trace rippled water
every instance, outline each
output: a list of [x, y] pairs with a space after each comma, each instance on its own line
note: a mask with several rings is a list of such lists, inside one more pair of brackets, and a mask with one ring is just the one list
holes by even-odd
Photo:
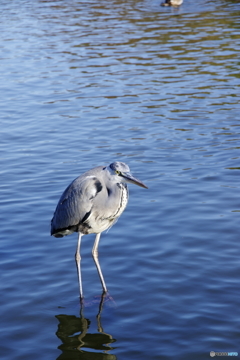
[[[2, 360], [62, 359], [207, 359], [210, 351], [239, 352], [240, 325], [240, 266], [239, 215], [240, 211], [239, 188], [239, 112], [240, 83], [239, 68], [240, 32], [240, 9], [238, 1], [185, 1], [179, 9], [160, 7], [160, 1], [43, 1], [1, 1], [0, 79], [1, 131], [1, 260], [1, 321], [0, 352]], [[99, 251], [101, 266], [111, 295], [101, 303], [101, 287], [91, 255], [94, 236], [84, 236], [81, 250], [85, 307], [80, 311], [74, 255], [77, 241], [77, 234], [60, 239], [50, 238], [49, 224], [60, 194], [76, 176], [95, 166], [108, 164], [116, 160], [126, 161], [134, 174], [148, 185], [149, 191], [130, 185], [130, 201], [127, 209], [114, 227], [107, 233], [102, 234]]]

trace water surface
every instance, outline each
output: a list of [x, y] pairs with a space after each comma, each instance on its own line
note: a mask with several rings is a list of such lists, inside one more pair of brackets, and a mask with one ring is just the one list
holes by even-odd
[[[1, 332], [0, 351], [2, 360], [62, 359], [207, 359], [211, 351], [240, 352], [239, 343], [240, 322], [239, 285], [240, 264], [239, 219], [240, 208], [239, 195], [239, 92], [240, 9], [237, 1], [185, 1], [179, 9], [161, 7], [159, 1], [29, 1], [1, 1], [0, 79], [1, 131], [1, 261]], [[116, 160], [127, 162], [134, 174], [148, 185], [149, 190], [130, 185], [130, 204], [115, 226], [101, 237], [99, 253], [101, 265], [111, 297], [101, 304], [101, 287], [91, 255], [94, 236], [84, 236], [81, 250], [85, 307], [80, 311], [74, 255], [77, 241], [77, 234], [58, 239], [49, 236], [50, 220], [61, 193], [74, 178], [94, 166], [107, 165]]]

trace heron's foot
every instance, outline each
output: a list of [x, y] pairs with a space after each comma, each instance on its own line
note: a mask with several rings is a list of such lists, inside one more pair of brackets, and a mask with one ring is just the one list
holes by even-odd
[[102, 295], [98, 295], [94, 296], [93, 304], [94, 303], [98, 303], [102, 302], [108, 306], [113, 308], [117, 307], [117, 305], [112, 296], [107, 292], [103, 292]]
[[85, 300], [83, 296], [80, 296], [79, 299], [81, 307], [83, 307], [85, 304]]
[[79, 298], [80, 304], [82, 308], [85, 307], [91, 307], [97, 304], [99, 304], [101, 303], [105, 305], [105, 303], [107, 307], [116, 308], [117, 306], [117, 305], [112, 296], [107, 292], [104, 292], [100, 295], [96, 295], [90, 300], [85, 299], [87, 298], [81, 297]]
[[115, 308], [117, 307], [117, 305], [115, 301], [112, 296], [108, 293], [106, 293], [106, 295], [104, 299], [104, 305], [105, 303], [108, 307]]

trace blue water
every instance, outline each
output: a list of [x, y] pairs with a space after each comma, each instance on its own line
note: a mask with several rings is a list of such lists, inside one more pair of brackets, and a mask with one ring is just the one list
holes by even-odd
[[[218, 0], [214, 2], [185, 0], [179, 9], [160, 7], [160, 1], [66, 1], [1, 1], [0, 45], [1, 167], [1, 239], [0, 243], [1, 305], [0, 348], [1, 360], [140, 359], [209, 359], [211, 351], [240, 352], [239, 340], [240, 330], [240, 252], [239, 229], [240, 204], [239, 195], [240, 86], [239, 67], [240, 33], [240, 10], [238, 2]], [[101, 236], [99, 258], [110, 295], [101, 305], [101, 287], [91, 254], [94, 235], [84, 236], [81, 249], [83, 285], [85, 304], [80, 308], [76, 268], [74, 260], [78, 234], [58, 239], [50, 237], [50, 221], [61, 193], [73, 179], [94, 166], [107, 165], [116, 160], [127, 162], [134, 174], [149, 186], [148, 191], [130, 184], [130, 200], [127, 208], [115, 226]]]

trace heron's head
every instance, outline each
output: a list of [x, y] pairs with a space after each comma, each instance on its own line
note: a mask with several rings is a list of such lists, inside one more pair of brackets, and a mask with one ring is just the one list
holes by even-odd
[[136, 178], [131, 174], [130, 169], [127, 164], [126, 164], [122, 162], [114, 162], [109, 165], [108, 170], [109, 171], [111, 175], [115, 176], [115, 180], [116, 178], [118, 182], [126, 183], [130, 183], [135, 184], [139, 186], [147, 189], [148, 187], [142, 182]]

